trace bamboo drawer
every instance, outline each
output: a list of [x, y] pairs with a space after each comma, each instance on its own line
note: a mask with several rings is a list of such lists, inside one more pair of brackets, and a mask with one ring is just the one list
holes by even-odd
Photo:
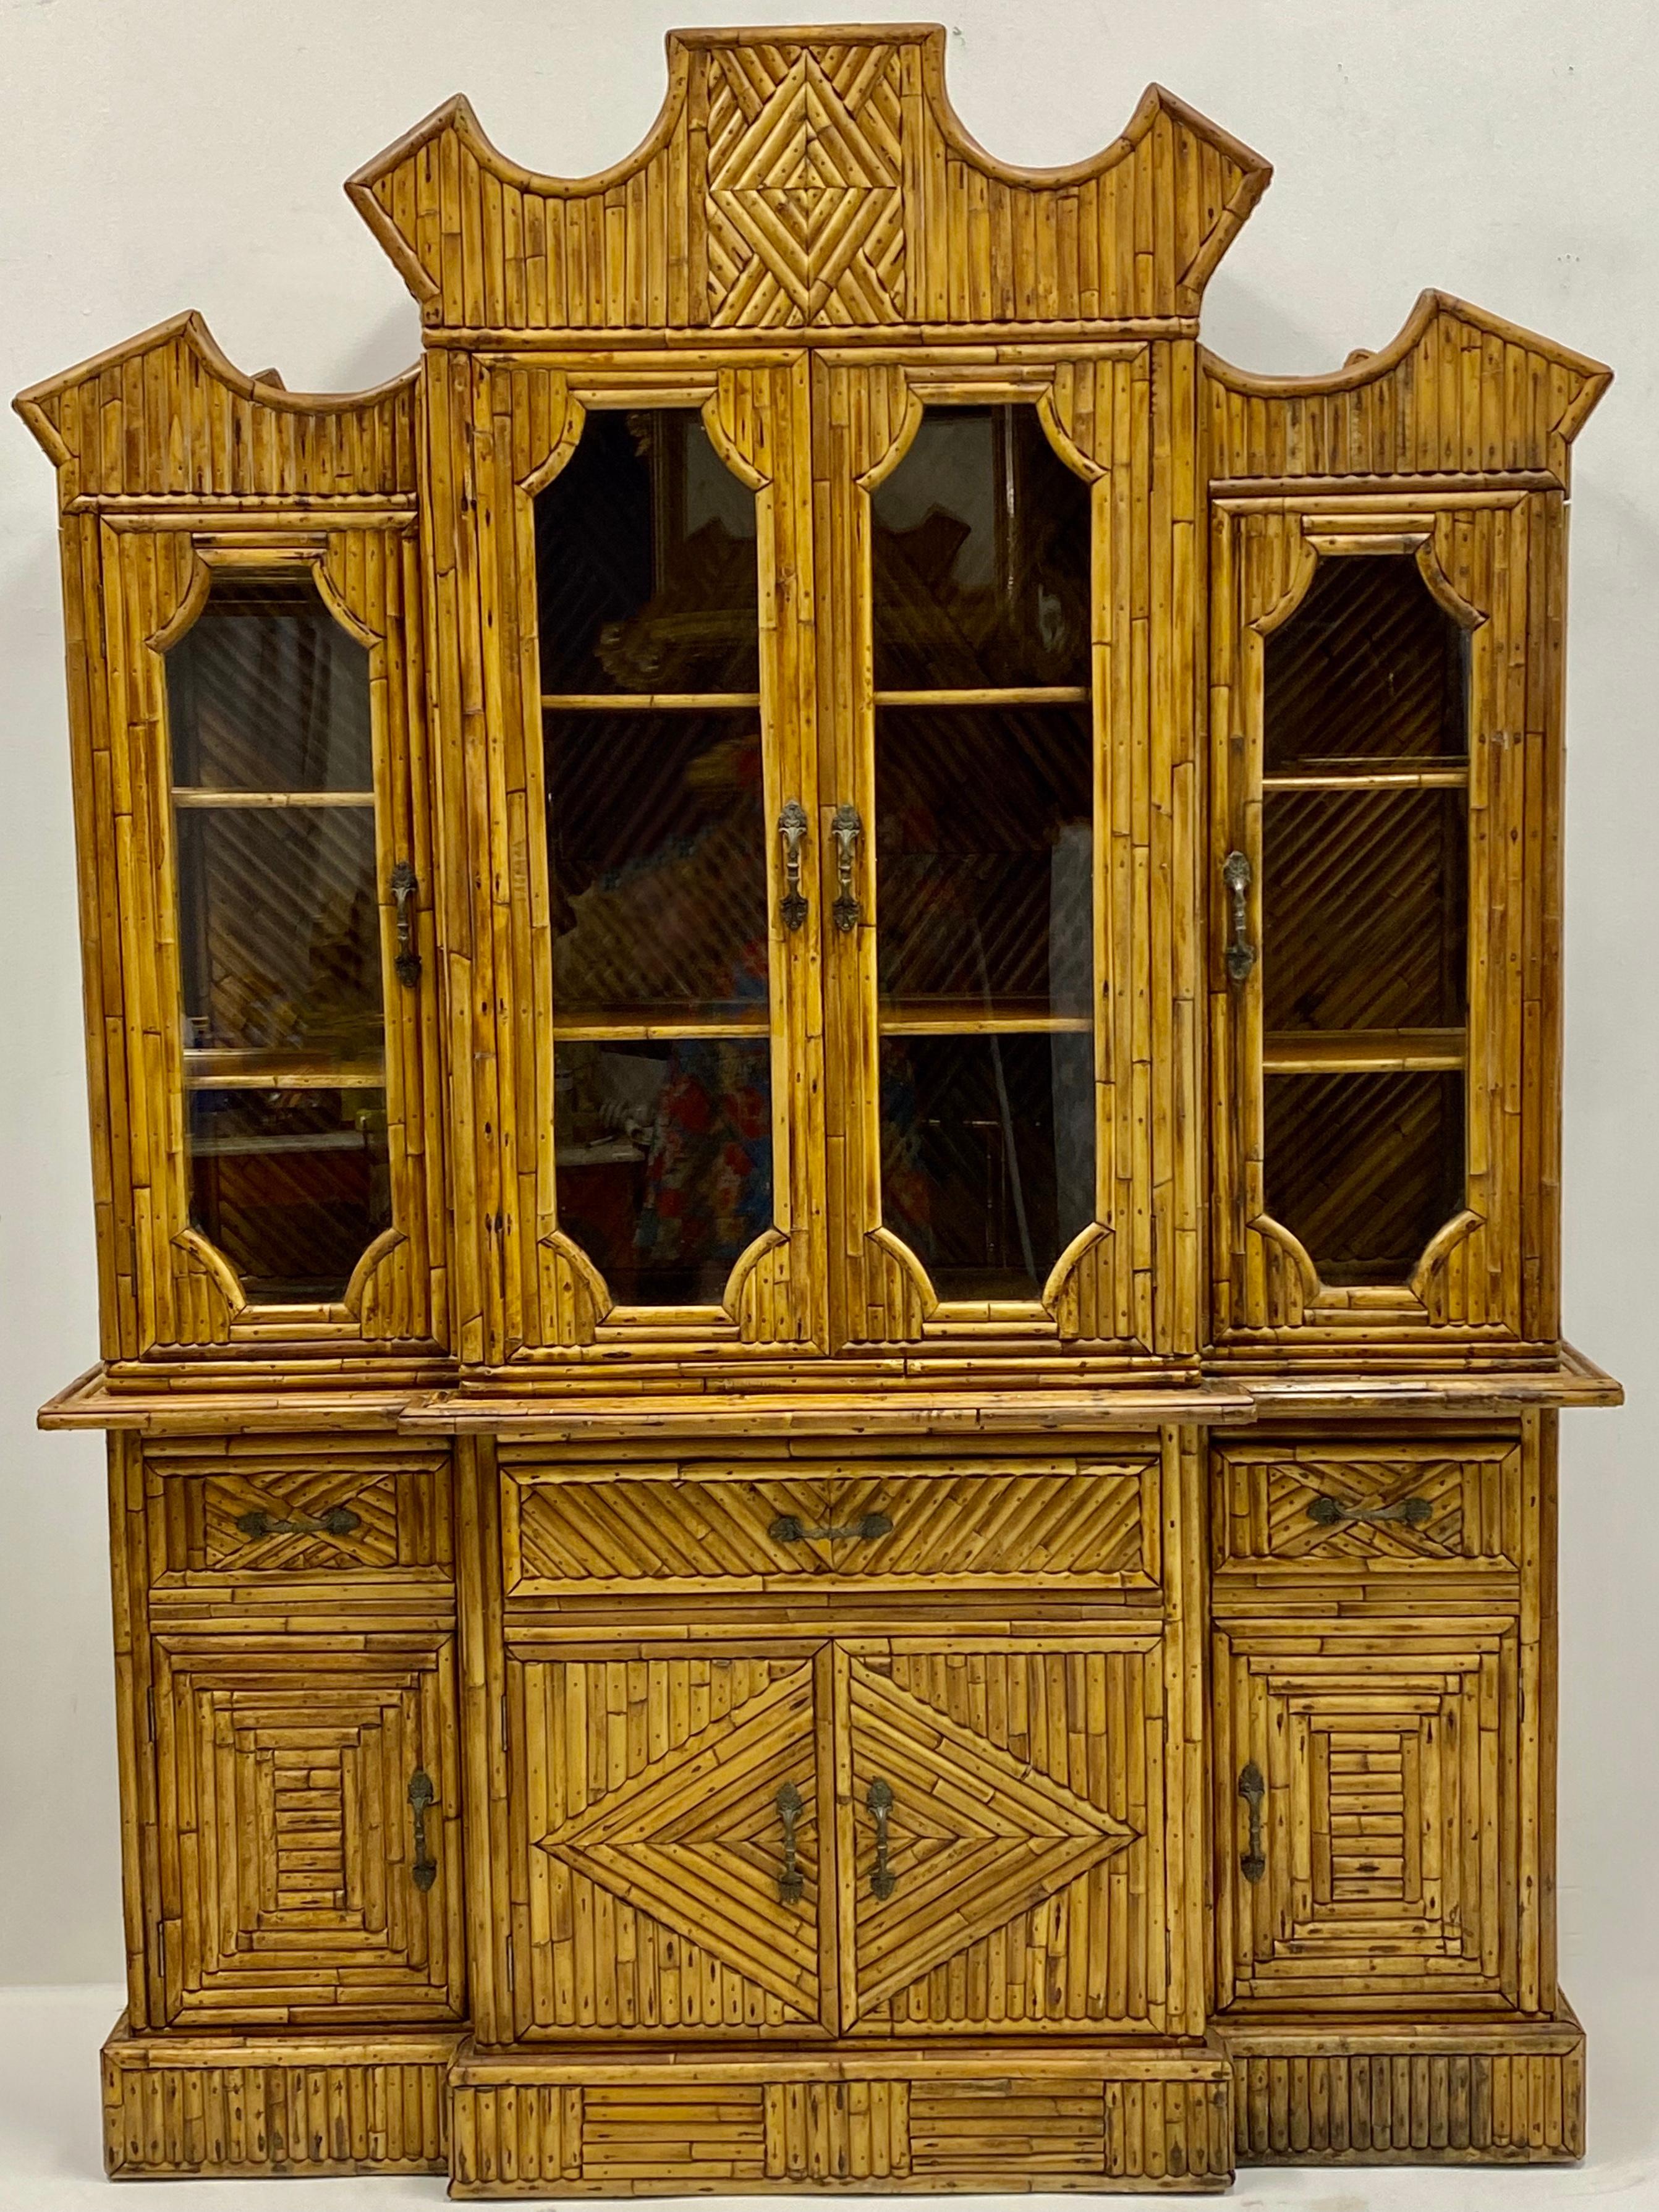
[[1160, 1571], [1158, 1464], [1152, 1457], [827, 1462], [690, 1460], [623, 1465], [562, 1461], [507, 1449], [501, 1457], [504, 1584], [511, 1596], [702, 1588], [758, 1589], [812, 1578], [923, 1589], [1017, 1579], [1062, 1587], [1156, 1589]]
[[1456, 1437], [1352, 1442], [1338, 1437], [1279, 1443], [1240, 1442], [1218, 1445], [1212, 1460], [1211, 1538], [1218, 1608], [1224, 1612], [1258, 1590], [1277, 1605], [1298, 1590], [1364, 1591], [1391, 1603], [1407, 1589], [1430, 1601], [1455, 1601], [1461, 1591], [1480, 1607], [1514, 1602], [1525, 1553], [1526, 1450], [1521, 1437], [1512, 1434], [1481, 1439]]
[[153, 1583], [159, 1590], [302, 1577], [307, 1583], [376, 1577], [448, 1582], [452, 1571], [448, 1451], [372, 1436], [290, 1436], [183, 1437], [144, 1449], [141, 1485]]

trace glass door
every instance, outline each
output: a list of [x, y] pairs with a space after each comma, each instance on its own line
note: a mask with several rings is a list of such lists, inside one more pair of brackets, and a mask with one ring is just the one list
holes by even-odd
[[553, 1005], [555, 1139], [560, 1230], [586, 1255], [618, 1308], [719, 1309], [737, 1262], [775, 1222], [766, 783], [762, 706], [757, 491], [722, 459], [696, 407], [589, 409], [569, 459], [536, 498], [535, 528]]
[[1030, 404], [929, 408], [900, 459], [869, 494], [874, 755], [873, 858], [878, 1040], [881, 1222], [917, 1260], [943, 1306], [1039, 1305], [1062, 1255], [1096, 1216], [1093, 882], [1095, 846], [1089, 486], [1060, 459]]

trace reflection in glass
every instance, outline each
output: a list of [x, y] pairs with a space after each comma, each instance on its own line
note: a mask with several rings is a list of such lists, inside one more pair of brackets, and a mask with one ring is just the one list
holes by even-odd
[[766, 853], [759, 720], [751, 713], [556, 713], [545, 717], [550, 873], [553, 898], [555, 1006], [562, 1013], [764, 1012], [766, 1002]]
[[884, 1037], [881, 1045], [883, 1219], [922, 1261], [944, 1300], [1036, 1299], [1060, 1253], [1095, 1214], [1092, 1039], [1088, 1034]]
[[363, 1250], [390, 1219], [383, 1070], [384, 1024], [368, 653], [330, 617], [308, 574], [216, 574], [202, 613], [167, 656], [192, 1224], [230, 1260], [252, 1303], [289, 1304], [337, 1300]]
[[192, 1089], [187, 1102], [193, 1224], [226, 1255], [240, 1277], [246, 1294], [256, 1304], [337, 1299], [367, 1245], [391, 1220], [384, 1093], [370, 1089]]
[[735, 1260], [772, 1221], [773, 1202], [769, 1049], [764, 1038], [560, 1044], [556, 1054], [556, 1133], [562, 1229], [590, 1256], [619, 1302], [629, 1304], [718, 1304]]
[[720, 461], [696, 410], [594, 411], [588, 413], [574, 453], [536, 501], [537, 554], [542, 684], [544, 694], [753, 692], [758, 685], [757, 528], [754, 495]]
[[928, 1001], [937, 1009], [1021, 1008], [1036, 1016], [1089, 1013], [1091, 939], [1091, 753], [1089, 707], [878, 709], [876, 742], [878, 968], [883, 1000]]
[[1463, 1079], [1460, 1073], [1394, 1073], [1267, 1077], [1265, 1087], [1267, 1212], [1297, 1236], [1328, 1285], [1403, 1284], [1434, 1234], [1462, 1209], [1464, 1168]]
[[1269, 1031], [1458, 1026], [1465, 1019], [1467, 945], [1467, 812], [1463, 790], [1431, 789], [1401, 792], [1286, 792], [1270, 794], [1263, 817], [1264, 1020]]
[[878, 690], [1086, 684], [1089, 680], [1090, 504], [1087, 487], [1054, 453], [1031, 406], [929, 410], [899, 465], [872, 494], [875, 680]]
[[1467, 753], [1467, 633], [1432, 597], [1413, 557], [1390, 555], [1330, 558], [1320, 561], [1312, 585], [1291, 618], [1267, 640], [1264, 684], [1265, 766], [1268, 774], [1330, 762], [1460, 758]]
[[331, 617], [308, 574], [260, 574], [218, 572], [202, 613], [166, 657], [175, 787], [264, 792], [368, 792], [373, 784], [368, 657], [364, 648]]

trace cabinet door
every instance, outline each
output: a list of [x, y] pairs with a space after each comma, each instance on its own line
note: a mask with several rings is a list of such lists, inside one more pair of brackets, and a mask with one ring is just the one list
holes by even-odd
[[452, 643], [443, 611], [458, 605], [453, 697], [483, 689], [491, 711], [462, 725], [471, 762], [465, 835], [479, 854], [469, 959], [455, 1001], [472, 1029], [455, 1062], [471, 1072], [456, 1100], [466, 1231], [464, 1355], [475, 1360], [556, 1356], [596, 1342], [661, 1358], [665, 1334], [682, 1347], [726, 1340], [822, 1340], [822, 1265], [812, 1261], [821, 1043], [805, 813], [813, 771], [805, 363], [781, 356], [765, 366], [694, 370], [667, 362], [622, 373], [585, 363], [447, 364], [434, 434], [478, 493], [464, 526], [477, 532], [477, 568], [438, 568], [441, 647]]
[[113, 853], [119, 933], [102, 951], [119, 976], [123, 1064], [111, 1076], [123, 1097], [132, 1243], [118, 1250], [113, 1292], [118, 1342], [128, 1356], [184, 1346], [343, 1343], [406, 1353], [432, 1345], [444, 1326], [434, 983], [429, 925], [433, 873], [417, 718], [423, 713], [415, 537], [401, 528], [283, 527], [275, 515], [253, 546], [230, 532], [104, 529], [103, 568], [118, 790], [125, 792]]
[[1453, 2000], [1513, 2004], [1516, 1984], [1517, 1639], [1514, 1624], [1450, 1619], [1435, 1626], [1380, 1620], [1328, 1633], [1274, 1622], [1230, 1626], [1215, 1636], [1218, 2002], [1255, 1999], [1295, 2006], [1322, 2002], [1376, 2010]]
[[1168, 349], [1127, 344], [988, 369], [918, 356], [890, 367], [826, 355], [815, 369], [824, 952], [830, 1052], [829, 1195], [834, 1231], [833, 1335], [842, 1343], [1002, 1338], [1165, 1349], [1192, 1342], [1193, 1160], [1174, 1158], [1193, 1067], [1191, 851], [1176, 847], [1191, 829], [1174, 795], [1190, 788], [1192, 738], [1184, 647], [1168, 639], [1155, 738], [1144, 644], [1154, 596], [1167, 603], [1175, 531], [1152, 516], [1149, 428]]
[[1164, 1765], [1161, 1637], [1152, 1630], [1081, 1650], [921, 1637], [837, 1647], [837, 1818], [843, 2031], [892, 2035], [1159, 2030], [1169, 2019], [1167, 1939], [1182, 1904], [1170, 1876]]
[[466, 2008], [461, 1926], [460, 1813], [451, 1639], [373, 1634], [355, 1651], [290, 1635], [235, 1643], [225, 1636], [156, 1636], [155, 1720], [160, 1797], [158, 1929], [166, 2020], [185, 2027], [406, 2022], [460, 2017]]
[[1402, 1349], [1553, 1340], [1555, 1012], [1552, 780], [1557, 773], [1559, 508], [1551, 494], [1476, 503], [1453, 496], [1347, 514], [1284, 502], [1218, 502], [1212, 559], [1217, 814], [1211, 859], [1212, 1006], [1218, 1072], [1217, 1340], [1244, 1347], [1385, 1341]]
[[827, 1729], [826, 1652], [771, 1650], [701, 1656], [646, 1649], [628, 1659], [544, 1654], [526, 1646], [509, 1662], [512, 1984], [518, 2034], [812, 2035], [834, 2019], [833, 1916], [825, 1915], [828, 1761], [819, 1758], [819, 1735]]

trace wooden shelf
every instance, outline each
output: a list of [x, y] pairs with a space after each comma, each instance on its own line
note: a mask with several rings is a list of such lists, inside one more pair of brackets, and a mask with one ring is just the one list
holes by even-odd
[[883, 1000], [878, 1006], [878, 1030], [883, 1036], [958, 1036], [1022, 1034], [1089, 1034], [1093, 1029], [1090, 1014], [1059, 1015], [1048, 1012], [1042, 1001], [1006, 1001], [986, 1007], [981, 1001], [921, 999], [911, 1000]]
[[758, 710], [761, 703], [759, 692], [702, 693], [542, 695], [540, 702], [544, 710], [573, 712], [675, 712]]
[[1016, 686], [917, 690], [877, 690], [873, 695], [875, 706], [932, 708], [1009, 706], [1054, 706], [1087, 703], [1091, 695], [1088, 686]]
[[550, 1028], [555, 1042], [611, 1042], [684, 1040], [765, 1039], [770, 1035], [769, 1012], [763, 1008], [748, 1014], [696, 1015], [668, 1010], [640, 1009], [620, 1012], [615, 1016], [569, 1016], [555, 1018]]
[[1340, 1032], [1279, 1032], [1267, 1034], [1263, 1045], [1262, 1070], [1267, 1074], [1325, 1074], [1346, 1073], [1446, 1072], [1463, 1070], [1467, 1055], [1467, 1030], [1461, 1028], [1363, 1030]]
[[172, 795], [175, 807], [185, 811], [328, 809], [373, 809], [376, 800], [373, 791], [270, 792], [174, 786]]
[[241, 1089], [321, 1090], [378, 1090], [385, 1085], [384, 1062], [380, 1060], [337, 1060], [316, 1054], [234, 1048], [209, 1048], [184, 1052], [185, 1085], [187, 1091]]
[[1460, 789], [1467, 787], [1469, 775], [1467, 760], [1376, 769], [1329, 768], [1267, 774], [1262, 779], [1263, 795], [1285, 792], [1401, 792], [1427, 789]]

